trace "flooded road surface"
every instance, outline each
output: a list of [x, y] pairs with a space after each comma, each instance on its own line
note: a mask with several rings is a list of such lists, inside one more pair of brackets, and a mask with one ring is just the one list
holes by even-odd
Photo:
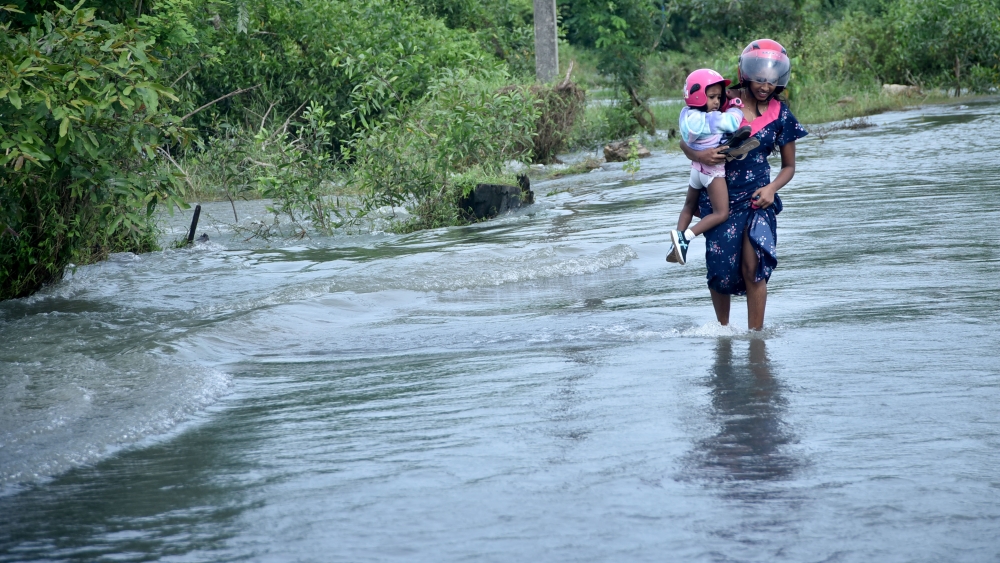
[[[980, 562], [1000, 559], [1000, 149], [982, 141], [1000, 126], [1000, 104], [994, 101], [876, 115], [877, 127], [809, 137], [799, 143], [798, 174], [782, 192], [786, 209], [779, 217], [779, 265], [771, 280], [765, 332], [757, 338], [746, 334], [745, 301], [734, 302], [734, 329], [716, 325], [704, 281], [703, 238], [694, 243], [688, 267], [664, 262], [668, 236], [683, 200], [688, 163], [677, 153], [647, 159], [632, 180], [618, 168], [535, 185], [539, 203], [528, 212], [475, 226], [404, 235], [337, 236], [263, 248], [211, 229], [212, 242], [89, 266], [34, 297], [0, 304], [0, 562], [16, 561], [697, 561]], [[225, 219], [228, 207], [206, 207], [207, 214]]]

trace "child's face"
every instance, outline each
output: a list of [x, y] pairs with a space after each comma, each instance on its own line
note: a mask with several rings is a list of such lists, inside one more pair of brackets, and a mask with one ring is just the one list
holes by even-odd
[[707, 111], [716, 111], [721, 107], [723, 91], [723, 84], [714, 84], [705, 89], [707, 100], [706, 106]]

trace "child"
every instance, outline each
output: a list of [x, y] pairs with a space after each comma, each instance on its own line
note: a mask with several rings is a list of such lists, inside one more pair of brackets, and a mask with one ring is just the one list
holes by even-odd
[[[714, 148], [720, 145], [723, 133], [738, 133], [732, 138], [746, 138], [749, 134], [749, 127], [739, 128], [744, 115], [739, 108], [744, 104], [737, 98], [729, 101], [729, 108], [724, 112], [719, 111], [725, 98], [724, 88], [731, 83], [714, 70], [700, 69], [691, 73], [685, 81], [684, 96], [686, 107], [682, 109], [680, 116], [680, 129], [682, 138], [688, 146], [695, 150]], [[694, 237], [726, 221], [729, 215], [729, 197], [725, 177], [724, 164], [709, 166], [692, 161], [690, 180], [685, 203], [679, 217], [676, 230], [670, 231], [672, 246], [666, 260], [684, 265], [689, 244]], [[706, 189], [714, 212], [699, 221], [693, 228], [688, 228], [697, 208], [700, 189]]]

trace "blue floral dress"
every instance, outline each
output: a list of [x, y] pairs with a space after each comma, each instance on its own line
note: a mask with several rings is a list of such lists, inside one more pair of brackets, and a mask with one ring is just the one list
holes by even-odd
[[[807, 135], [806, 131], [798, 122], [783, 101], [771, 100], [767, 111], [749, 124], [760, 145], [745, 156], [744, 160], [725, 163], [726, 178], [730, 200], [730, 214], [727, 221], [705, 232], [708, 287], [719, 293], [733, 295], [746, 294], [746, 284], [741, 271], [742, 237], [744, 232], [748, 232], [750, 241], [758, 257], [758, 266], [754, 281], [767, 281], [777, 264], [776, 215], [782, 211], [782, 201], [776, 193], [773, 205], [765, 209], [753, 209], [750, 204], [753, 193], [770, 182], [770, 166], [766, 157], [774, 150]], [[713, 211], [706, 190], [700, 190], [699, 207], [702, 218]]]

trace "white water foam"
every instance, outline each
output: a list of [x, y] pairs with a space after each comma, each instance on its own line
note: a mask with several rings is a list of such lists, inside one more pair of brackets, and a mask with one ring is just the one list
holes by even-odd
[[450, 291], [495, 286], [526, 281], [589, 274], [621, 266], [631, 260], [638, 258], [637, 252], [628, 245], [618, 244], [593, 254], [566, 256], [566, 250], [546, 247], [511, 256], [497, 256], [481, 259], [478, 254], [442, 254], [429, 263], [423, 256], [419, 266], [410, 266], [402, 262], [385, 268], [385, 263], [361, 270], [358, 276], [343, 276], [336, 279], [331, 290], [336, 291], [347, 290], [361, 292], [395, 289], [422, 291]]
[[716, 338], [737, 337], [747, 332], [746, 330], [740, 329], [731, 325], [722, 325], [716, 321], [683, 330], [679, 333], [681, 337], [698, 338]]
[[231, 386], [229, 375], [195, 366], [178, 364], [143, 354], [131, 354], [100, 361], [77, 353], [47, 359], [43, 362], [13, 362], [0, 365], [5, 374], [0, 379], [0, 493], [15, 491], [18, 485], [42, 481], [77, 466], [96, 462], [142, 440], [167, 433], [215, 402]]
[[334, 292], [368, 293], [389, 290], [437, 292], [500, 286], [506, 284], [568, 276], [591, 274], [621, 266], [639, 256], [629, 245], [619, 244], [592, 254], [568, 255], [570, 251], [552, 247], [539, 248], [518, 254], [482, 258], [481, 253], [443, 253], [429, 259], [423, 254], [418, 260], [408, 261], [406, 257], [351, 265], [343, 269], [332, 269], [321, 272], [311, 271], [291, 272], [287, 275], [302, 277], [300, 281], [286, 279], [269, 291], [262, 291], [258, 288], [226, 295], [226, 299], [194, 308], [191, 314], [202, 317], [238, 311], [247, 311], [314, 298]]
[[736, 327], [731, 324], [724, 326], [717, 322], [710, 322], [705, 324], [680, 331], [679, 336], [693, 338], [733, 338], [742, 340], [747, 339], [766, 339], [777, 335], [780, 330], [780, 326], [775, 326], [765, 325], [761, 331], [751, 331], [747, 329]]

